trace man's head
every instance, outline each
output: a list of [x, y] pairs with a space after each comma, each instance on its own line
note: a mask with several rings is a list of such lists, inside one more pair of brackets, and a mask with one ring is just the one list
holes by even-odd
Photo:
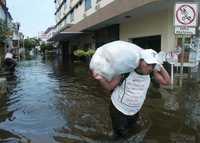
[[150, 74], [153, 70], [155, 65], [158, 64], [159, 64], [159, 63], [156, 57], [157, 53], [157, 52], [151, 49], [144, 49], [146, 50], [142, 50], [141, 55], [141, 56], [138, 68], [137, 70], [141, 73], [144, 74]]

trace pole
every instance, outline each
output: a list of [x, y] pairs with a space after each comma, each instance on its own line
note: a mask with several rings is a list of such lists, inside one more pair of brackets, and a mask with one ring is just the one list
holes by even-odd
[[173, 89], [174, 81], [174, 72], [173, 67], [174, 67], [172, 63], [171, 65], [171, 89]]
[[18, 59], [20, 62], [20, 42], [19, 39], [20, 41], [19, 35], [19, 31], [18, 33]]
[[22, 40], [23, 44], [23, 59], [26, 59], [26, 51], [24, 45], [24, 35]]
[[184, 61], [184, 57], [185, 49], [184, 50], [185, 46], [184, 48], [185, 41], [185, 37], [183, 35], [182, 40], [182, 46], [181, 57], [181, 61], [180, 74], [180, 87], [182, 87], [183, 74], [183, 70], [184, 66], [183, 68]]

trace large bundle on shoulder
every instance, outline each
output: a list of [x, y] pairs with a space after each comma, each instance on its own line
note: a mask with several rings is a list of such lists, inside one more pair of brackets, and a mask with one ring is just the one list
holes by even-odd
[[138, 46], [134, 44], [128, 42], [122, 41], [114, 41], [116, 42], [111, 42], [102, 46], [97, 49], [90, 62], [90, 69], [94, 71], [102, 76], [108, 80], [110, 80], [114, 77], [121, 74], [130, 72], [132, 71], [138, 66], [140, 57], [140, 53], [142, 49]]

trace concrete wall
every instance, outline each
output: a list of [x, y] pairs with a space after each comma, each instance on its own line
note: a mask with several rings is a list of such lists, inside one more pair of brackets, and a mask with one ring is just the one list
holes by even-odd
[[175, 37], [173, 33], [174, 29], [173, 28], [173, 9], [170, 9], [162, 11], [155, 13], [153, 13], [145, 15], [142, 17], [133, 19], [125, 23], [121, 23], [120, 26], [120, 39], [122, 40], [129, 41], [130, 38], [134, 38], [150, 36], [157, 35], [161, 35], [161, 50], [164, 51], [170, 51], [174, 49], [175, 47]]

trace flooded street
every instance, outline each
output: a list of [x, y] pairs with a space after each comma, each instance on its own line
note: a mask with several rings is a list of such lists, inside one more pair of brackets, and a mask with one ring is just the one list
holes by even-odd
[[[109, 93], [105, 91], [96, 81], [92, 79], [89, 73], [87, 64], [77, 62], [73, 64], [63, 62], [57, 58], [53, 57], [44, 60], [40, 57], [31, 60], [21, 61], [18, 65], [15, 75], [11, 75], [7, 77], [9, 89], [9, 93], [0, 97], [0, 142], [4, 143], [92, 143], [99, 143], [112, 142], [110, 139], [112, 133], [108, 107], [110, 100]], [[180, 89], [178, 88], [174, 90], [164, 89], [158, 89], [155, 87], [151, 87], [143, 108], [140, 115], [141, 116], [136, 136], [132, 136], [124, 142], [167, 143], [200, 143], [200, 85], [192, 82]]]

